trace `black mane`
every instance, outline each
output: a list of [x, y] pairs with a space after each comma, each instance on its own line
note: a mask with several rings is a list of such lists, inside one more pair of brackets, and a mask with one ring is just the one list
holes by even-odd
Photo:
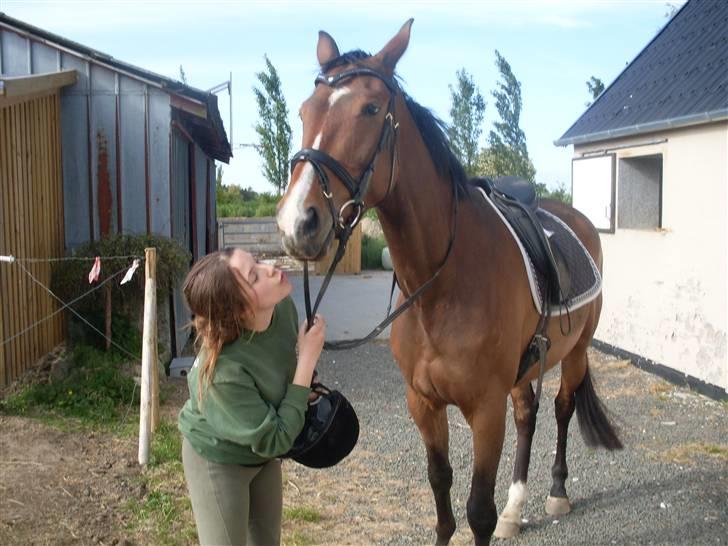
[[[422, 106], [401, 89], [400, 80], [396, 74], [394, 80], [402, 94], [408, 109], [414, 120], [439, 175], [449, 179], [454, 183], [459, 195], [466, 195], [465, 187], [468, 181], [468, 177], [463, 167], [451, 149], [446, 130], [446, 124], [436, 116], [428, 109]], [[372, 56], [361, 50], [353, 50], [333, 59], [322, 66], [320, 71], [324, 74], [337, 67], [353, 64], [360, 65], [360, 61]]]

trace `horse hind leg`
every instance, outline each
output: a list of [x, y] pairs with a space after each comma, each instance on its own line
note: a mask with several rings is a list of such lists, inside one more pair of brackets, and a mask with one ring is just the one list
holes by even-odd
[[511, 393], [513, 408], [514, 419], [517, 431], [517, 446], [512, 481], [508, 494], [508, 501], [498, 520], [494, 535], [499, 538], [512, 538], [520, 533], [522, 509], [527, 499], [527, 481], [533, 435], [535, 430], [538, 405], [534, 405], [535, 397], [530, 381], [523, 386], [514, 388]]
[[551, 515], [562, 515], [570, 512], [571, 507], [566, 490], [566, 480], [568, 476], [568, 469], [566, 461], [566, 449], [569, 424], [576, 408], [582, 436], [586, 444], [591, 447], [604, 447], [609, 450], [621, 449], [622, 445], [615, 430], [609, 420], [601, 402], [596, 393], [589, 372], [588, 359], [585, 344], [579, 344], [562, 362], [562, 379], [560, 389], [555, 400], [555, 414], [557, 422], [557, 446], [555, 460], [552, 469], [552, 487], [545, 506], [546, 512]]
[[407, 392], [407, 396], [409, 411], [419, 430], [426, 448], [428, 465], [428, 478], [433, 492], [436, 508], [437, 518], [436, 529], [436, 545], [447, 545], [456, 528], [456, 524], [452, 509], [450, 491], [453, 480], [453, 472], [449, 460], [449, 432], [446, 409], [445, 405], [434, 409], [410, 388]]

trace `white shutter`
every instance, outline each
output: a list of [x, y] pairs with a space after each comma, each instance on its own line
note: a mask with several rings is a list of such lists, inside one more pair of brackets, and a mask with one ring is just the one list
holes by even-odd
[[573, 206], [589, 218], [596, 228], [601, 231], [614, 232], [614, 216], [615, 154], [608, 154], [603, 156], [577, 159], [572, 160], [572, 192]]

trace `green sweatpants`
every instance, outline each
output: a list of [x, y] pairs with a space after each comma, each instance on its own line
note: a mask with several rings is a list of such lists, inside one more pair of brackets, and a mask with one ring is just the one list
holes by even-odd
[[196, 453], [185, 437], [182, 446], [182, 455], [184, 471], [191, 499], [199, 539], [201, 546], [245, 545], [272, 546], [280, 544], [282, 504], [282, 476], [280, 460], [274, 459], [259, 467], [249, 467], [219, 464], [208, 461]]

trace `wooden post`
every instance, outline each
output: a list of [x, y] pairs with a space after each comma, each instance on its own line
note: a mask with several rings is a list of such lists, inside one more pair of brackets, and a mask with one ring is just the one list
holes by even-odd
[[156, 248], [145, 248], [145, 288], [142, 356], [141, 387], [140, 425], [138, 458], [140, 465], [148, 464], [151, 439], [151, 434], [153, 430], [154, 400], [159, 398], [154, 391], [155, 383], [158, 389], [158, 376], [156, 332], [157, 325], [156, 308]]

